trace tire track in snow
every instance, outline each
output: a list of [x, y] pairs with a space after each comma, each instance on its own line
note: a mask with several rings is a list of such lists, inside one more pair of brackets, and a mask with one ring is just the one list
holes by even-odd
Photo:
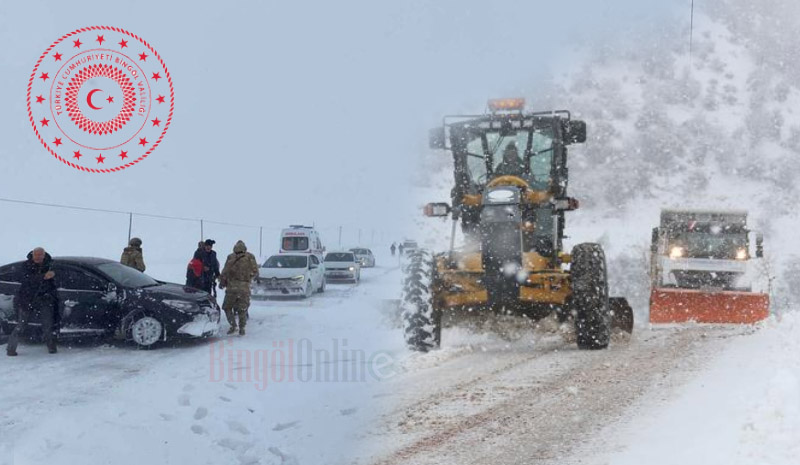
[[389, 426], [384, 444], [396, 449], [374, 463], [382, 464], [455, 464], [586, 463], [587, 457], [573, 457], [572, 453], [582, 444], [597, 436], [605, 426], [622, 418], [634, 401], [647, 394], [660, 398], [669, 395], [670, 388], [680, 384], [713, 356], [732, 334], [740, 331], [705, 327], [645, 332], [643, 340], [635, 340], [628, 344], [616, 345], [605, 351], [589, 352], [574, 350], [552, 351], [508, 364], [500, 369], [476, 376], [471, 381], [442, 387], [436, 392], [396, 409], [388, 420], [397, 426]]

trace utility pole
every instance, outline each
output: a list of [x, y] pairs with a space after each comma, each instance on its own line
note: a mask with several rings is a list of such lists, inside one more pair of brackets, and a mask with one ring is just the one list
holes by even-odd
[[204, 239], [204, 223], [202, 219], [200, 221], [200, 231], [201, 233], [200, 237], [200, 241], [203, 241]]
[[132, 232], [132, 212], [129, 212], [129, 224], [128, 237], [128, 241], [129, 243], [131, 238]]

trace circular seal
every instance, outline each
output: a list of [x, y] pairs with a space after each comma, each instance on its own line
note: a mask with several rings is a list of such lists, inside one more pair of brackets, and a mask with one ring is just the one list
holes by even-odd
[[56, 159], [78, 170], [99, 173], [115, 172], [134, 165], [151, 154], [163, 139], [172, 120], [174, 108], [174, 93], [172, 79], [163, 60], [153, 47], [140, 37], [120, 28], [105, 26], [93, 26], [76, 30], [59, 38], [39, 58], [30, 77], [27, 90], [27, 108], [29, 118], [38, 139]]

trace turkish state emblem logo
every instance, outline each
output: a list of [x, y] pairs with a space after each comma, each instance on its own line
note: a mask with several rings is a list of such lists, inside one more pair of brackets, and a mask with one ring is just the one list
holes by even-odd
[[27, 90], [27, 105], [28, 115], [36, 136], [50, 154], [60, 161], [78, 170], [97, 173], [116, 172], [134, 165], [149, 156], [162, 141], [172, 120], [174, 109], [174, 93], [172, 80], [163, 59], [152, 46], [139, 36], [119, 28], [104, 26], [93, 26], [77, 30], [63, 36], [46, 49], [37, 62], [30, 77]]

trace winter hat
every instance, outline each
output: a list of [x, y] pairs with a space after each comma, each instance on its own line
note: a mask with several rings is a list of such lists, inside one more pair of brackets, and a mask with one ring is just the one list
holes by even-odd
[[136, 237], [130, 239], [129, 244], [131, 246], [137, 247], [141, 247], [142, 243], [142, 241], [140, 238]]
[[211, 239], [206, 239], [204, 242], [205, 245], [213, 246], [215, 243], [215, 241]]

